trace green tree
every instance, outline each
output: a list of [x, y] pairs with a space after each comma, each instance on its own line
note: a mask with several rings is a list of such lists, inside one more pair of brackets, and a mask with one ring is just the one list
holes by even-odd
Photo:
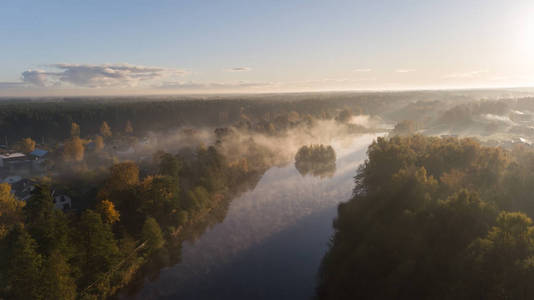
[[182, 161], [178, 158], [168, 153], [163, 153], [159, 158], [159, 168], [160, 174], [165, 175], [171, 176], [175, 178], [178, 178], [181, 170], [182, 168]]
[[41, 272], [42, 264], [42, 257], [37, 251], [37, 245], [34, 239], [21, 227], [17, 227], [12, 234], [13, 243], [11, 247], [8, 270], [8, 282], [7, 286], [9, 287], [8, 298], [15, 299], [44, 299], [42, 292]]
[[54, 208], [53, 199], [51, 194], [50, 187], [46, 184], [41, 184], [36, 187], [23, 210], [26, 217], [26, 225], [33, 238], [38, 242], [40, 253], [49, 254], [54, 250], [60, 251], [65, 255], [72, 255], [73, 250], [70, 239], [70, 231], [68, 221], [63, 212]]
[[92, 210], [88, 209], [82, 215], [77, 230], [76, 237], [79, 249], [76, 259], [83, 274], [80, 280], [80, 287], [84, 288], [98, 279], [105, 273], [110, 270], [112, 266], [116, 263], [119, 257], [119, 250], [115, 239], [109, 225], [104, 223], [100, 215]]
[[156, 220], [152, 217], [148, 217], [145, 221], [142, 230], [142, 239], [147, 242], [147, 248], [150, 252], [154, 251], [163, 247], [165, 241], [164, 241], [162, 233], [159, 225]]
[[42, 293], [44, 299], [76, 299], [77, 294], [76, 291], [76, 284], [71, 274], [71, 268], [66, 259], [59, 251], [54, 251], [46, 260], [43, 267], [42, 282]]

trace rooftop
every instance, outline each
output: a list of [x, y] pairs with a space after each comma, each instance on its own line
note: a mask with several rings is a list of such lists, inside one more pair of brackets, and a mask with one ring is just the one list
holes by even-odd
[[41, 157], [45, 156], [48, 152], [48, 151], [41, 149], [35, 149], [35, 150], [29, 153], [29, 154], [34, 156]]
[[25, 157], [26, 155], [22, 153], [11, 153], [7, 154], [0, 154], [0, 159], [4, 159], [19, 158]]

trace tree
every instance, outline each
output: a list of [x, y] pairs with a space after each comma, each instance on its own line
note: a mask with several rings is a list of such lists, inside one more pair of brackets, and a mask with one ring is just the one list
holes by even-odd
[[125, 133], [130, 134], [134, 133], [133, 132], [133, 128], [131, 122], [128, 120], [125, 126]]
[[343, 123], [347, 123], [351, 120], [352, 116], [352, 112], [350, 109], [346, 108], [340, 112], [336, 118], [336, 121]]
[[147, 247], [150, 252], [159, 249], [164, 246], [164, 241], [162, 233], [159, 225], [156, 220], [152, 217], [148, 217], [145, 221], [142, 230], [142, 239], [147, 242]]
[[41, 290], [41, 280], [40, 280], [42, 264], [42, 257], [37, 251], [37, 245], [34, 239], [22, 227], [18, 227], [12, 233], [10, 238], [14, 240], [10, 248], [9, 266], [7, 272], [8, 276], [9, 296], [6, 298], [17, 299], [44, 299]]
[[112, 224], [120, 220], [120, 215], [118, 211], [115, 208], [114, 203], [106, 199], [102, 201], [97, 205], [96, 209], [101, 215], [104, 221], [110, 224]]
[[83, 273], [81, 280], [81, 286], [86, 286], [93, 282], [112, 267], [119, 257], [119, 250], [115, 239], [109, 225], [104, 223], [100, 215], [92, 210], [89, 209], [84, 211], [80, 219], [79, 225], [76, 237], [80, 250], [77, 254], [77, 260]]
[[0, 183], [0, 239], [5, 236], [8, 230], [17, 223], [22, 222], [23, 220], [22, 209], [24, 205], [24, 202], [17, 200], [11, 192], [11, 186], [7, 183]]
[[76, 136], [71, 139], [65, 143], [62, 155], [64, 161], [69, 162], [73, 161], [77, 161], [78, 162], [83, 161], [84, 157], [85, 148], [83, 142], [79, 137]]
[[66, 259], [59, 251], [54, 251], [45, 261], [43, 268], [42, 281], [42, 287], [43, 285], [42, 293], [44, 299], [76, 299], [76, 284], [71, 274], [71, 268]]
[[73, 122], [72, 121], [70, 132], [71, 137], [80, 137], [80, 127], [77, 123]]
[[24, 153], [28, 153], [33, 151], [35, 150], [36, 142], [30, 138], [28, 137], [29, 138], [24, 138], [17, 143], [16, 148], [19, 151]]
[[104, 143], [104, 139], [100, 135], [96, 135], [94, 140], [95, 146], [95, 151], [98, 152], [102, 151], [103, 150], [105, 145]]
[[130, 186], [137, 184], [139, 181], [139, 168], [135, 163], [130, 161], [131, 162], [124, 162], [113, 165], [110, 169], [110, 176], [108, 180], [108, 185], [111, 190], [123, 190]]
[[26, 217], [26, 225], [31, 235], [37, 242], [41, 253], [45, 254], [49, 254], [56, 250], [61, 251], [61, 254], [71, 256], [73, 251], [70, 239], [70, 228], [68, 220], [61, 210], [55, 210], [50, 188], [47, 184], [39, 184], [35, 189], [23, 209]]
[[181, 160], [178, 158], [168, 153], [163, 153], [159, 158], [160, 163], [159, 164], [160, 173], [163, 175], [172, 176], [170, 177], [178, 178], [181, 169], [183, 164]]
[[402, 121], [397, 123], [394, 128], [392, 132], [392, 135], [409, 135], [414, 134], [417, 130], [417, 125], [414, 121], [410, 120], [404, 120]]
[[107, 122], [103, 121], [100, 128], [100, 135], [105, 138], [108, 138], [112, 136], [111, 128], [110, 127]]

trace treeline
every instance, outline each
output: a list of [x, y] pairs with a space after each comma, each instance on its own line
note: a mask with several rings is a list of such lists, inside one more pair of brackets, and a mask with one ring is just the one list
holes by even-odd
[[474, 139], [439, 138], [416, 136], [380, 138], [368, 148], [369, 158], [357, 173], [353, 199], [338, 207], [338, 216], [334, 223], [335, 234], [321, 267], [317, 298], [322, 299], [531, 299], [534, 295], [534, 288], [531, 283], [534, 276], [534, 227], [529, 216], [534, 216], [534, 203], [532, 199], [532, 188], [534, 184], [534, 151], [529, 148], [518, 147], [510, 152], [497, 148], [483, 147]]
[[[13, 197], [8, 184], [0, 184], [0, 298], [11, 299], [101, 299], [111, 296], [130, 282], [139, 270], [154, 258], [161, 262], [176, 262], [179, 258], [180, 243], [188, 234], [194, 236], [210, 222], [205, 220], [211, 213], [223, 214], [230, 197], [242, 188], [255, 184], [265, 170], [263, 165], [254, 163], [263, 152], [251, 150], [237, 163], [227, 161], [218, 145], [196, 149], [182, 150], [180, 154], [159, 152], [154, 155], [154, 165], [142, 171], [134, 162], [121, 162], [112, 166], [106, 178], [99, 188], [91, 207], [78, 212], [65, 213], [54, 208], [52, 193], [49, 182], [43, 182], [37, 186], [30, 199], [23, 203]], [[219, 221], [225, 217], [217, 216]]]
[[56, 102], [15, 100], [7, 101], [0, 101], [0, 139], [3, 144], [6, 136], [12, 142], [29, 136], [40, 143], [43, 137], [46, 143], [64, 140], [70, 135], [70, 125], [74, 122], [81, 126], [81, 136], [91, 136], [97, 134], [100, 124], [106, 120], [114, 131], [121, 131], [130, 120], [136, 129], [136, 136], [151, 131], [162, 131], [182, 126], [201, 127], [224, 127], [242, 121], [260, 121], [271, 122], [275, 125], [290, 122], [296, 117], [290, 113], [295, 112], [301, 116], [310, 115], [316, 118], [336, 118], [340, 110], [347, 109], [356, 114], [381, 114], [397, 104], [413, 99], [422, 99], [429, 95], [422, 93], [344, 93], [316, 94], [282, 94], [218, 98], [198, 99], [182, 99], [178, 100], [125, 98], [119, 99], [64, 99]]

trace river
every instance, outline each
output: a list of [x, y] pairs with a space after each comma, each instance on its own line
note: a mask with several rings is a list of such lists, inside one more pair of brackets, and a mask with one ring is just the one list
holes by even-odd
[[327, 249], [329, 240], [333, 232], [332, 223], [337, 214], [336, 209], [338, 204], [349, 199], [354, 185], [353, 178], [359, 165], [365, 160], [368, 145], [379, 135], [367, 134], [348, 139], [334, 140], [331, 144], [337, 153], [336, 170], [331, 178], [320, 178], [309, 175], [301, 176], [293, 164], [282, 167], [273, 167], [266, 172], [254, 189], [243, 194], [232, 201], [224, 221], [210, 228], [196, 241], [187, 241], [183, 243], [181, 263], [162, 269], [155, 280], [145, 282], [144, 287], [132, 298], [137, 299], [309, 299], [313, 297], [317, 273], [321, 260]]

